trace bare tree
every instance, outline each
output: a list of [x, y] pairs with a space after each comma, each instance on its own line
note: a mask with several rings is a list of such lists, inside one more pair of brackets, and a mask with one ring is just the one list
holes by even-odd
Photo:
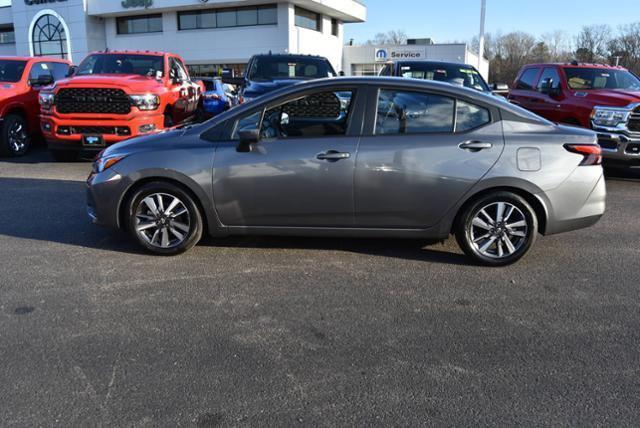
[[374, 39], [367, 41], [367, 44], [372, 45], [387, 45], [385, 44], [393, 45], [397, 45], [406, 44], [407, 40], [407, 36], [404, 30], [392, 30], [382, 33], [377, 33], [374, 38]]
[[539, 38], [548, 47], [549, 60], [553, 62], [561, 62], [570, 60], [573, 56], [573, 49], [571, 39], [564, 31], [558, 30], [544, 34]]
[[611, 28], [607, 25], [584, 26], [577, 36], [575, 43], [576, 47], [575, 54], [577, 61], [584, 62], [594, 63], [607, 61], [609, 57], [609, 51], [608, 49], [611, 38]]
[[619, 27], [617, 37], [611, 39], [608, 45], [612, 64], [616, 64], [619, 59], [619, 64], [637, 73], [640, 73], [640, 22], [631, 24]]

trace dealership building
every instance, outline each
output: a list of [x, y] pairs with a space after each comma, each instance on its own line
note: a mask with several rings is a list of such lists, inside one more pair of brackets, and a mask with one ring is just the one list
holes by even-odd
[[365, 22], [367, 9], [361, 0], [290, 0], [284, 1], [224, 0], [0, 0], [0, 55], [38, 56], [43, 55], [67, 58], [78, 65], [89, 52], [104, 50], [135, 50], [166, 51], [180, 54], [194, 75], [216, 75], [226, 66], [241, 72], [252, 55], [267, 52], [323, 55], [328, 58], [337, 70], [342, 70], [344, 37], [343, 24]]
[[392, 60], [427, 60], [469, 64], [474, 66], [486, 80], [488, 80], [489, 70], [489, 63], [485, 58], [479, 63], [477, 54], [471, 50], [469, 46], [463, 43], [445, 44], [436, 44], [430, 39], [409, 39], [406, 44], [392, 45], [372, 45], [344, 46], [343, 69], [347, 75], [362, 76], [378, 75], [386, 63]]

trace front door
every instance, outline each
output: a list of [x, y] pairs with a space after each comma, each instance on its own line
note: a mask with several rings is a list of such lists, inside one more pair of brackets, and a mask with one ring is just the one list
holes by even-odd
[[376, 111], [375, 125], [370, 136], [362, 137], [359, 147], [355, 178], [355, 195], [356, 227], [422, 229], [435, 225], [490, 169], [498, 159], [503, 150], [504, 142], [501, 124], [497, 120], [497, 112], [491, 108], [437, 94], [401, 89], [381, 89], [376, 97], [368, 98]]
[[[230, 140], [218, 144], [214, 163], [213, 184], [214, 196], [219, 218], [227, 226], [278, 227], [353, 227], [353, 179], [359, 132], [352, 136], [351, 127], [355, 90], [310, 94], [286, 103], [247, 113], [236, 122]], [[238, 150], [240, 131], [259, 129], [261, 140], [247, 148]]]

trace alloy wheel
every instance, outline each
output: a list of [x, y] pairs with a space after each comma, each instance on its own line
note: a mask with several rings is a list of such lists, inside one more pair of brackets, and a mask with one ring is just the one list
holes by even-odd
[[17, 155], [24, 153], [28, 148], [28, 141], [29, 137], [27, 133], [26, 128], [21, 121], [15, 121], [9, 130], [8, 135], [8, 140], [9, 146], [12, 152]]
[[136, 210], [135, 217], [135, 231], [141, 238], [149, 244], [155, 247], [165, 249], [173, 248], [183, 243], [188, 237], [191, 227], [191, 220], [189, 212], [184, 203], [178, 197], [165, 193], [155, 193], [147, 196], [140, 201]]
[[470, 231], [471, 243], [475, 250], [483, 256], [494, 259], [503, 259], [511, 256], [520, 250], [527, 243], [529, 227], [527, 219], [522, 211], [513, 204], [506, 202], [495, 202], [485, 206], [476, 213], [471, 222]]

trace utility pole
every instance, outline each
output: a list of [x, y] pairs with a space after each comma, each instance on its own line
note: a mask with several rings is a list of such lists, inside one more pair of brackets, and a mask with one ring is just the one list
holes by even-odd
[[486, 0], [481, 0], [481, 13], [480, 32], [479, 39], [478, 62], [478, 70], [481, 71], [482, 62], [484, 57], [485, 43], [485, 30], [486, 8]]

